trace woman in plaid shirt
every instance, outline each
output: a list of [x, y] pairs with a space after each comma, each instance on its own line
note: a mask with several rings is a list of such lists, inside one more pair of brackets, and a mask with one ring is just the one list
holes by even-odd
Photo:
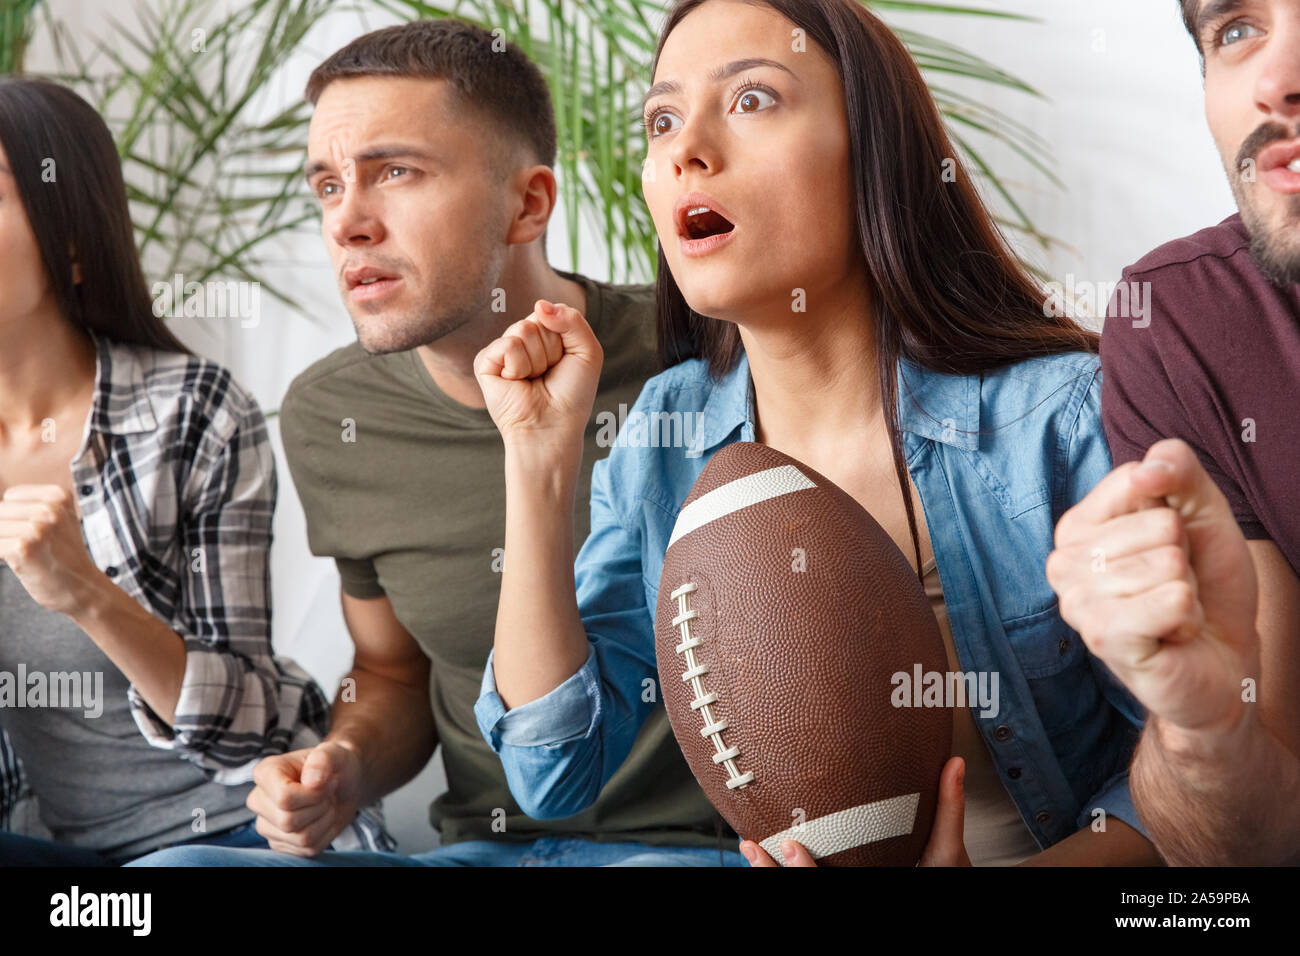
[[[259, 758], [311, 746], [327, 729], [329, 706], [320, 688], [294, 662], [273, 656], [270, 638], [269, 552], [276, 488], [273, 457], [262, 412], [225, 369], [190, 353], [157, 319], [136, 252], [120, 165], [110, 132], [89, 104], [62, 86], [28, 79], [4, 79], [0, 92], [0, 864], [94, 865], [119, 863], [169, 844], [192, 841], [265, 847], [243, 802]], [[393, 849], [375, 809], [359, 813], [336, 847]]]

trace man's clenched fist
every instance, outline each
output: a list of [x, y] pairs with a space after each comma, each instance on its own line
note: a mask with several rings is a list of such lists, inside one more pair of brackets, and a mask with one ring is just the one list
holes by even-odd
[[325, 740], [315, 747], [261, 759], [254, 771], [255, 787], [246, 800], [247, 807], [257, 814], [256, 830], [267, 839], [271, 849], [300, 856], [314, 856], [327, 849], [330, 844], [352, 821], [360, 805], [360, 762], [355, 752], [343, 743]]
[[1114, 470], [1060, 520], [1046, 568], [1047, 579], [1060, 598], [1060, 615], [1149, 711], [1164, 722], [1186, 730], [1230, 730], [1244, 714], [1243, 679], [1258, 679], [1257, 580], [1248, 547], [1224, 496], [1183, 440], [1169, 439], [1151, 446], [1142, 463], [1130, 462]]

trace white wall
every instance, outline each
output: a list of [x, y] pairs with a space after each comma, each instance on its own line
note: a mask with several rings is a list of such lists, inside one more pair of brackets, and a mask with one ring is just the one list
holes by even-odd
[[[971, 0], [970, 5], [1027, 13], [1043, 20], [1033, 24], [918, 14], [898, 15], [893, 22], [930, 33], [973, 51], [1020, 76], [1045, 95], [1046, 100], [949, 80], [1034, 128], [1053, 146], [1055, 168], [1069, 191], [1058, 191], [1007, 149], [990, 149], [991, 165], [1021, 185], [1017, 195], [1038, 227], [1065, 244], [1048, 252], [1023, 250], [1054, 277], [1098, 282], [1117, 279], [1122, 268], [1162, 242], [1217, 221], [1234, 211], [1231, 194], [1202, 116], [1202, 94], [1198, 58], [1170, 0]], [[194, 348], [227, 364], [268, 410], [277, 407], [291, 379], [316, 359], [353, 339], [352, 327], [338, 295], [318, 236], [305, 236], [283, 248], [284, 266], [271, 277], [307, 305], [307, 316], [266, 305], [260, 326], [246, 330], [231, 322], [209, 326], [176, 323], [182, 335]], [[307, 550], [303, 515], [279, 446], [278, 420], [271, 420], [281, 478], [273, 557], [275, 647], [295, 657], [332, 692], [350, 664], [350, 645], [339, 613], [337, 576], [330, 561], [313, 557]], [[389, 22], [384, 15], [341, 11], [324, 17], [275, 87], [268, 110], [298, 96], [313, 65], [357, 34]], [[427, 822], [427, 804], [446, 784], [437, 757], [419, 778], [387, 799], [390, 822], [407, 853], [437, 844]], [[107, 32], [105, 4], [83, 0], [54, 0], [55, 10], [82, 43]], [[554, 218], [549, 248], [554, 266], [570, 269], [562, 209]], [[606, 279], [595, 235], [584, 243], [584, 271]], [[28, 67], [39, 70], [48, 59], [48, 48], [35, 45]]]
[[1162, 243], [1217, 222], [1236, 211], [1226, 175], [1204, 120], [1200, 61], [1173, 0], [980, 0], [966, 5], [1039, 17], [1041, 23], [1022, 23], [918, 14], [897, 15], [890, 20], [960, 45], [1020, 77], [1046, 97], [1042, 100], [973, 83], [958, 86], [1034, 129], [1054, 147], [1054, 169], [1069, 191], [1058, 190], [1005, 146], [989, 149], [990, 166], [1031, 188], [1017, 191], [1017, 198], [1040, 229], [1067, 244], [1048, 253], [1022, 246], [1022, 252], [1063, 283], [1068, 274], [1090, 282], [1117, 281], [1122, 269]]

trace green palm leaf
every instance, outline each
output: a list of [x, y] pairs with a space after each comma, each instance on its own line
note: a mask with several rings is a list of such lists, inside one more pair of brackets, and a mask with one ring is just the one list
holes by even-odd
[[41, 0], [0, 0], [0, 74], [13, 74], [22, 72], [25, 51], [33, 35], [36, 8], [41, 4]]
[[[490, 30], [499, 28], [537, 62], [551, 87], [556, 109], [559, 148], [557, 172], [567, 217], [570, 259], [579, 268], [579, 222], [604, 237], [610, 272], [616, 279], [643, 280], [652, 276], [657, 261], [654, 228], [640, 195], [640, 170], [645, 158], [645, 139], [639, 114], [630, 109], [649, 84], [649, 69], [667, 4], [653, 0], [541, 0], [545, 23], [527, 21], [528, 0], [456, 0], [447, 3], [424, 0], [373, 0], [381, 8], [405, 20], [456, 16]], [[1046, 158], [1051, 152], [1036, 133], [996, 110], [950, 88], [951, 81], [976, 81], [1038, 98], [1041, 94], [1015, 75], [957, 46], [909, 29], [896, 30], [926, 77], [955, 142], [985, 191], [1000, 208], [999, 223], [1046, 248], [1052, 241], [1030, 219], [1011, 184], [998, 176], [984, 157], [989, 141], [1004, 143], [1055, 187], [1061, 186]], [[1037, 22], [1024, 15], [923, 0], [860, 0], [880, 13], [916, 13]]]
[[[139, 8], [138, 26], [115, 25], [85, 58], [55, 22], [50, 24], [64, 79], [97, 104], [116, 136], [127, 175], [140, 247], [149, 275], [168, 278], [176, 271], [198, 280], [221, 274], [257, 282], [267, 264], [262, 245], [304, 227], [318, 215], [300, 174], [310, 110], [303, 101], [279, 107], [269, 86], [319, 15], [341, 5], [328, 0], [156, 0]], [[584, 231], [602, 237], [610, 275], [618, 281], [645, 281], [656, 268], [656, 233], [640, 192], [646, 142], [638, 108], [667, 4], [661, 0], [353, 0], [356, 10], [377, 9], [404, 19], [458, 17], [490, 30], [499, 28], [537, 63], [550, 84], [556, 109], [559, 152], [557, 164], [572, 266], [580, 269], [580, 236]], [[913, 29], [897, 30], [922, 70], [955, 142], [1006, 229], [1044, 246], [1054, 241], [1034, 225], [1017, 194], [1030, 187], [1001, 177], [986, 159], [989, 144], [1005, 145], [1050, 185], [1061, 187], [1050, 165], [1051, 148], [1035, 132], [956, 87], [975, 82], [1033, 97], [1040, 94], [1016, 76], [970, 52]], [[16, 69], [31, 35], [37, 0], [0, 0], [0, 63]], [[876, 11], [1026, 21], [1022, 15], [928, 0], [861, 0]], [[184, 41], [202, 29], [202, 51]], [[268, 286], [267, 292], [289, 303], [288, 296]]]
[[[316, 219], [315, 205], [302, 186], [302, 157], [310, 111], [305, 101], [280, 108], [270, 84], [316, 21], [331, 5], [331, 0], [245, 0], [234, 5], [217, 0], [164, 0], [137, 6], [137, 22], [129, 28], [114, 20], [88, 59], [73, 49], [64, 50], [62, 78], [94, 102], [114, 133], [124, 167], [141, 256], [148, 276], [166, 281], [179, 272], [189, 281], [228, 278], [261, 282], [265, 246]], [[267, 293], [293, 306], [286, 294], [264, 283]]]

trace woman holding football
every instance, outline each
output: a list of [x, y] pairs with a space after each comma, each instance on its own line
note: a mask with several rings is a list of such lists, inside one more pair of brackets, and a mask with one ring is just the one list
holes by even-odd
[[[676, 513], [713, 451], [734, 441], [759, 441], [803, 462], [855, 497], [908, 555], [941, 624], [953, 670], [999, 673], [1003, 697], [996, 717], [954, 709], [954, 753], [941, 778], [939, 811], [922, 863], [1152, 864], [1159, 861], [1133, 810], [1126, 771], [1140, 726], [1140, 709], [1062, 620], [1043, 571], [1057, 519], [1111, 469], [1100, 420], [1099, 338], [1055, 312], [1008, 248], [967, 175], [916, 66], [899, 40], [856, 0], [685, 0], [674, 6], [664, 27], [644, 112], [649, 154], [642, 187], [661, 242], [657, 286], [661, 354], [667, 370], [648, 382], [634, 410], [699, 415], [698, 444], [690, 449], [618, 445], [593, 471], [591, 532], [570, 575], [573, 491], [601, 363], [600, 346], [577, 311], [545, 302], [479, 354], [475, 370], [506, 447], [507, 551], [495, 637], [476, 711], [483, 734], [501, 756], [514, 796], [535, 817], [562, 817], [588, 806], [628, 753], [658, 697], [641, 691], [655, 670], [653, 623], [660, 569]], [[754, 843], [740, 848], [758, 866], [774, 862]], [[808, 852], [787, 843], [786, 862], [811, 864]]]

